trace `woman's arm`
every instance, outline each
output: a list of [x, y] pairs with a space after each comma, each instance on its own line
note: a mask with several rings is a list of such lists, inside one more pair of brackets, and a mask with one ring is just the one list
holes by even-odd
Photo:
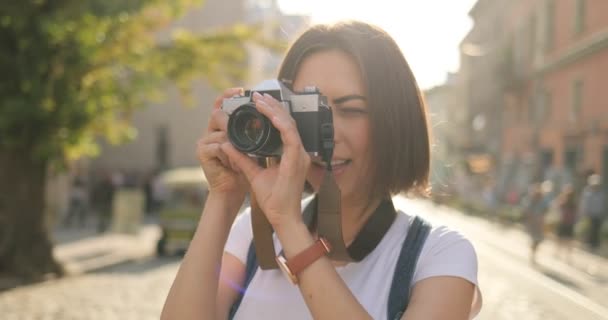
[[475, 291], [475, 286], [470, 282], [462, 278], [446, 276], [439, 276], [425, 279], [420, 281], [414, 286], [408, 307], [402, 319], [407, 320], [432, 320], [436, 319], [447, 320], [464, 320], [469, 319]]
[[[230, 294], [236, 295], [224, 283], [218, 291], [219, 281], [218, 270], [222, 269], [222, 274], [229, 273], [231, 277], [242, 282], [244, 267], [236, 258], [228, 255], [222, 259], [223, 251], [231, 226], [240, 207], [240, 203], [236, 203], [225, 196], [215, 194], [211, 192], [206, 201], [202, 216], [194, 236], [182, 262], [168, 295], [160, 319], [218, 319], [220, 315], [227, 314], [227, 310], [218, 310], [218, 304], [225, 308], [230, 306]], [[218, 298], [218, 292], [221, 293], [222, 297]], [[222, 262], [226, 262], [226, 266], [222, 266]]]

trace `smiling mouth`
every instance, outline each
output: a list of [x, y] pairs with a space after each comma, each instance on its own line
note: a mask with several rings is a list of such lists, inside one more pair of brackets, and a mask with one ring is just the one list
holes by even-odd
[[[332, 160], [331, 164], [332, 168], [338, 168], [349, 164], [353, 161], [351, 160]], [[326, 162], [325, 162], [320, 159], [314, 159], [313, 158], [312, 163], [316, 166], [324, 168], [327, 166]]]

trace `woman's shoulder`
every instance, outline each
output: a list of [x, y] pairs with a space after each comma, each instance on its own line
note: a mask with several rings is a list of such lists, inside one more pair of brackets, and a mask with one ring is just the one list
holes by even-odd
[[[463, 278], [477, 285], [477, 256], [476, 251], [472, 243], [464, 234], [457, 230], [448, 226], [431, 222], [431, 227], [425, 242], [422, 248], [419, 256], [416, 270], [413, 281], [416, 282], [429, 277], [438, 276], [455, 276]], [[399, 213], [397, 221], [398, 224], [410, 225], [416, 216], [401, 212]]]
[[[476, 292], [472, 308], [472, 314], [476, 314], [480, 309], [482, 302], [481, 293], [479, 289], [478, 278], [478, 263], [477, 254], [474, 245], [468, 237], [458, 230], [448, 226], [436, 223], [432, 223], [429, 233], [418, 258], [417, 264], [412, 281], [412, 286], [418, 282], [427, 278], [444, 276], [457, 277], [465, 280], [476, 286]], [[416, 216], [404, 213], [399, 218], [403, 223], [410, 224]]]

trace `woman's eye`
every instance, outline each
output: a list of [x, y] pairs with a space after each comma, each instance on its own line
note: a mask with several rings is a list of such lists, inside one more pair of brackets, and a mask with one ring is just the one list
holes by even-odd
[[346, 107], [341, 107], [343, 108], [339, 108], [339, 110], [341, 113], [348, 114], [367, 114], [367, 110], [362, 108]]

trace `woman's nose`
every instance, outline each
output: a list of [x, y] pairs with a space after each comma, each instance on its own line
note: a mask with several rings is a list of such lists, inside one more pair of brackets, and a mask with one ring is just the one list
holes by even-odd
[[334, 135], [334, 143], [336, 144], [340, 143], [342, 139], [343, 129], [343, 121], [342, 121], [337, 113], [335, 108], [332, 108], [333, 123]]

